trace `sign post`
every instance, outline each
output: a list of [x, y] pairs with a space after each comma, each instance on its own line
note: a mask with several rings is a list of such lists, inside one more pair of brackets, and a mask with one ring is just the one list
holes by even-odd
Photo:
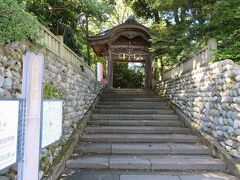
[[26, 114], [25, 131], [25, 135], [23, 143], [23, 157], [18, 166], [18, 180], [39, 180], [39, 162], [40, 140], [41, 117], [42, 101], [42, 87], [44, 67], [44, 57], [42, 54], [38, 54], [27, 52], [25, 56], [24, 55], [23, 73], [22, 98], [26, 99]]

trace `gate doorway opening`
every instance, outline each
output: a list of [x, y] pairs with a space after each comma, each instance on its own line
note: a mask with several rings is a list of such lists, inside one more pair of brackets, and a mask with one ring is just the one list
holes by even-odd
[[143, 64], [137, 63], [114, 63], [113, 68], [113, 88], [133, 88], [137, 89], [144, 88], [144, 68]]

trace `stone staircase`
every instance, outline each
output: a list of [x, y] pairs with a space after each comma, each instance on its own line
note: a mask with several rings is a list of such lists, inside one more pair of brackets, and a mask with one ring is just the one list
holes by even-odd
[[116, 89], [114, 90], [105, 90], [103, 93], [86, 130], [84, 135], [80, 139], [79, 145], [75, 148], [73, 158], [67, 161], [66, 168], [71, 169], [90, 170], [139, 171], [143, 172], [148, 171], [170, 172], [186, 172], [197, 173], [205, 171], [217, 173], [222, 172], [226, 169], [226, 164], [222, 161], [211, 156], [208, 147], [204, 146], [200, 143], [200, 138], [193, 134], [189, 128], [184, 127], [178, 119], [173, 110], [168, 107], [164, 101], [152, 91], [136, 89]]

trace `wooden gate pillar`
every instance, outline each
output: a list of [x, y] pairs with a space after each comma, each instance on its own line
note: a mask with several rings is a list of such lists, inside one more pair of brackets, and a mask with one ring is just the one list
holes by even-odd
[[107, 88], [113, 88], [113, 62], [111, 53], [111, 49], [109, 47], [108, 52], [107, 63], [108, 61], [107, 66]]
[[148, 57], [149, 58], [145, 59], [145, 89], [151, 89], [152, 87], [152, 63], [150, 58]]

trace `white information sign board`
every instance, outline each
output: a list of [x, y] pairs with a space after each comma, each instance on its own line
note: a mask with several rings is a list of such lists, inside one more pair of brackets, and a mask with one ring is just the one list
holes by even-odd
[[62, 101], [58, 101], [44, 100], [43, 103], [43, 111], [42, 128], [41, 147], [42, 148], [43, 148], [53, 143], [61, 138], [62, 134], [62, 115], [63, 103]]
[[17, 150], [18, 130], [19, 110], [19, 101], [11, 100], [0, 100], [0, 170], [1, 170], [17, 162]]
[[100, 81], [103, 79], [103, 65], [102, 64], [98, 62], [97, 65], [97, 80]]

